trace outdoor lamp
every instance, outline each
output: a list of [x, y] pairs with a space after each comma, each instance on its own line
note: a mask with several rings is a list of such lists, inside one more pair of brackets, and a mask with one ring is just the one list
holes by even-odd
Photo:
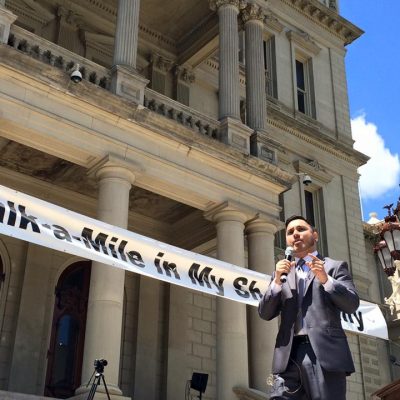
[[387, 276], [393, 276], [395, 271], [395, 267], [393, 266], [391, 253], [390, 252], [386, 243], [384, 240], [382, 240], [374, 246], [374, 252], [377, 254], [382, 267]]
[[385, 222], [382, 228], [381, 232], [381, 236], [385, 241], [390, 252], [394, 260], [400, 260], [400, 224], [397, 216], [392, 214], [390, 210], [391, 210], [392, 204], [384, 207], [388, 209], [389, 216], [385, 217]]

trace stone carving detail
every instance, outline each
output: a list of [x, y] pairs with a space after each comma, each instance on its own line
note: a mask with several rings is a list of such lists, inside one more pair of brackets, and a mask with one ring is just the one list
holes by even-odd
[[183, 81], [186, 83], [190, 84], [194, 82], [195, 80], [195, 76], [193, 72], [188, 68], [181, 66], [176, 66], [174, 70], [175, 77], [179, 80]]
[[57, 15], [60, 19], [60, 21], [72, 26], [72, 27], [76, 28], [82, 25], [82, 18], [71, 10], [68, 9], [62, 6], [59, 6], [57, 10]]
[[209, 4], [211, 9], [214, 11], [218, 10], [221, 6], [228, 5], [232, 5], [238, 8], [239, 9], [244, 9], [247, 5], [247, 1], [241, 0], [209, 0]]
[[167, 72], [172, 68], [173, 64], [172, 60], [170, 60], [166, 58], [165, 57], [155, 53], [152, 53], [150, 57], [150, 64], [151, 62], [153, 69], [154, 67], [164, 72]]
[[315, 158], [314, 160], [310, 160], [307, 164], [311, 167], [316, 171], [325, 171], [321, 166], [317, 160]]
[[398, 311], [400, 310], [400, 275], [399, 277], [400, 269], [400, 261], [395, 260], [397, 261], [394, 262], [396, 268], [393, 276], [389, 276], [388, 278], [392, 286], [392, 293], [388, 298], [384, 298], [385, 302], [389, 307], [392, 315], [393, 315], [395, 310]]
[[244, 23], [245, 23], [252, 20], [256, 20], [263, 21], [265, 17], [265, 16], [264, 12], [262, 8], [256, 4], [252, 3], [253, 4], [248, 4], [244, 10], [242, 12], [242, 18]]
[[281, 32], [283, 31], [284, 27], [284, 26], [279, 20], [276, 16], [271, 13], [265, 15], [264, 22], [268, 28], [269, 27], [270, 27], [280, 33]]
[[336, 0], [330, 0], [329, 3], [329, 8], [336, 10], [337, 9]]

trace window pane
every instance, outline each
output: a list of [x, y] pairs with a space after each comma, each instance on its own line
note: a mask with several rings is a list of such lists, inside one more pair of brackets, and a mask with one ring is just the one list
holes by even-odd
[[302, 92], [298, 90], [297, 94], [298, 106], [298, 110], [303, 113], [305, 113], [305, 94]]
[[296, 60], [296, 71], [297, 87], [303, 90], [305, 90], [305, 84], [304, 69], [304, 65], [300, 61]]
[[305, 199], [306, 213], [306, 217], [310, 222], [313, 226], [315, 226], [315, 222], [314, 205], [313, 196], [312, 192], [306, 191], [305, 192]]

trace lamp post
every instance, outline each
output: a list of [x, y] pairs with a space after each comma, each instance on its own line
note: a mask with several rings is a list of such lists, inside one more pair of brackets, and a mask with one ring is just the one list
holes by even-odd
[[396, 206], [394, 209], [393, 204], [387, 205], [383, 208], [387, 209], [388, 213], [383, 222], [377, 226], [380, 240], [374, 247], [374, 251], [377, 255], [381, 265], [392, 286], [392, 294], [387, 299], [385, 296], [385, 302], [390, 308], [392, 316], [396, 309], [396, 313], [400, 313], [400, 196]]

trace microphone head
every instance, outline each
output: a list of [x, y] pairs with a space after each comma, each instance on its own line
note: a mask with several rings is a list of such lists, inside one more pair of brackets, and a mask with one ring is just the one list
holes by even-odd
[[285, 250], [285, 254], [286, 258], [294, 256], [293, 255], [294, 250], [293, 247], [289, 246], [288, 246]]

